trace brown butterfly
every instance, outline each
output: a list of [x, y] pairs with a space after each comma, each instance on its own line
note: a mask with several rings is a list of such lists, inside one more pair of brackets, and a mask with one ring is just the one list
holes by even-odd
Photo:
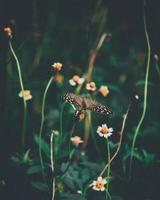
[[106, 106], [99, 103], [87, 97], [76, 95], [72, 93], [68, 93], [63, 96], [64, 101], [65, 101], [71, 104], [75, 107], [77, 111], [82, 111], [89, 110], [97, 113], [104, 114], [111, 114], [111, 110]]

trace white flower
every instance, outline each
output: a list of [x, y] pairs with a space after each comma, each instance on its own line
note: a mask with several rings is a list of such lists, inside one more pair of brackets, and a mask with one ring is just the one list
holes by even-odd
[[96, 86], [95, 82], [91, 82], [86, 84], [86, 89], [93, 92], [94, 91], [96, 90]]
[[52, 66], [55, 70], [60, 71], [61, 71], [62, 65], [60, 62], [55, 62]]
[[95, 180], [89, 185], [93, 187], [91, 188], [97, 191], [104, 191], [105, 189], [105, 184], [107, 183], [106, 179], [101, 178], [103, 177], [98, 177], [97, 180]]
[[69, 80], [70, 85], [73, 86], [79, 85], [84, 84], [82, 83], [86, 80], [84, 78], [80, 78], [78, 75], [74, 75], [72, 78], [72, 79]]
[[20, 98], [24, 98], [25, 101], [32, 99], [32, 96], [30, 90], [24, 90], [20, 92], [19, 95]]
[[102, 124], [102, 126], [98, 126], [97, 131], [97, 132], [99, 135], [99, 136], [107, 138], [112, 135], [113, 129], [114, 128], [108, 128], [106, 124]]
[[72, 143], [77, 147], [80, 143], [83, 143], [83, 140], [80, 138], [82, 137], [76, 136], [72, 137], [71, 137], [70, 141], [71, 139]]
[[109, 90], [107, 86], [103, 86], [103, 85], [99, 88], [99, 92], [104, 96], [107, 96], [109, 94]]

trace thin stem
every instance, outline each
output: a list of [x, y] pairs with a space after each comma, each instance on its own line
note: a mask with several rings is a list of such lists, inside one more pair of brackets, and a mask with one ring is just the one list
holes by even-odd
[[132, 166], [133, 157], [134, 149], [137, 137], [142, 124], [145, 117], [146, 112], [147, 108], [147, 103], [148, 87], [149, 72], [150, 68], [150, 61], [151, 51], [149, 38], [146, 24], [146, 20], [145, 13], [144, 14], [144, 27], [145, 33], [147, 44], [147, 63], [145, 79], [144, 94], [143, 109], [141, 117], [135, 131], [132, 143], [131, 152], [130, 163], [129, 176], [131, 176]]
[[108, 190], [106, 190], [106, 200], [108, 200], [109, 197], [109, 200], [112, 200], [110, 193], [109, 194]]
[[52, 172], [54, 172], [54, 165], [53, 152], [53, 139], [54, 133], [52, 133], [50, 139], [50, 159]]
[[88, 70], [87, 73], [86, 78], [87, 82], [90, 82], [92, 76], [94, 64], [97, 57], [99, 51], [104, 42], [107, 35], [106, 33], [103, 33], [102, 36], [101, 36], [99, 41], [97, 45], [93, 50], [89, 58]]
[[44, 92], [42, 103], [41, 119], [39, 134], [39, 152], [40, 162], [42, 170], [42, 174], [44, 178], [45, 177], [44, 172], [44, 165], [42, 156], [41, 143], [42, 138], [42, 134], [44, 123], [44, 117], [45, 103], [48, 90], [54, 78], [55, 77], [51, 77], [48, 82]]
[[[23, 82], [21, 69], [19, 61], [14, 50], [12, 46], [11, 40], [9, 40], [9, 46], [13, 56], [16, 62], [17, 69], [19, 78], [20, 86], [22, 94], [24, 91], [24, 87]], [[22, 136], [22, 145], [24, 149], [25, 137], [26, 128], [27, 112], [27, 103], [25, 99], [24, 98], [23, 96], [23, 102], [24, 112], [23, 121]]]
[[[108, 159], [108, 165], [107, 176], [109, 179], [110, 175], [111, 164], [110, 159], [111, 157], [110, 152], [109, 141], [107, 137], [107, 145]], [[106, 189], [108, 192], [109, 194], [109, 180], [108, 178], [108, 182], [106, 188]]]
[[82, 145], [83, 150], [86, 146], [88, 142], [90, 132], [91, 122], [91, 112], [89, 111], [87, 112], [86, 113], [85, 123], [84, 134], [84, 141]]
[[[53, 150], [53, 139], [54, 133], [52, 133], [50, 139], [50, 159], [52, 172], [54, 175], [54, 165]], [[52, 188], [52, 200], [54, 200], [55, 194], [55, 177], [53, 177]]]
[[108, 167], [117, 155], [119, 152], [122, 142], [124, 129], [125, 127], [126, 121], [128, 114], [131, 104], [129, 104], [126, 114], [123, 115], [123, 118], [122, 127], [119, 134], [120, 134], [120, 137], [118, 146], [116, 151], [113, 156], [112, 156], [110, 160], [106, 165], [102, 171], [99, 176], [103, 176], [104, 173]]

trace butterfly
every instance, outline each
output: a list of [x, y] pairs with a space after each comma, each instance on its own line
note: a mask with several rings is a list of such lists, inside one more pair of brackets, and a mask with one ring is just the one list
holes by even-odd
[[102, 104], [95, 101], [88, 97], [77, 95], [73, 93], [66, 93], [63, 97], [64, 101], [69, 103], [75, 107], [77, 111], [83, 111], [88, 110], [92, 111], [96, 113], [105, 114], [107, 115], [112, 113], [110, 109], [109, 110], [108, 106], [102, 105]]

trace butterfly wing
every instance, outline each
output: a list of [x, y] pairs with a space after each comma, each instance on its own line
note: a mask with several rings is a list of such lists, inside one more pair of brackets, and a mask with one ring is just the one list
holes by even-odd
[[103, 114], [107, 114], [107, 115], [112, 113], [110, 109], [108, 109], [110, 108], [97, 102], [92, 100], [91, 99], [86, 97], [82, 97], [78, 95], [76, 95], [72, 93], [68, 93], [63, 96], [64, 101], [65, 101], [73, 105], [76, 109], [76, 110], [80, 111], [78, 110], [87, 110], [87, 109], [97, 113]]
[[99, 103], [95, 101], [92, 101], [89, 107], [87, 108], [90, 110], [97, 113], [102, 114], [106, 114], [107, 115], [112, 113], [109, 107]]
[[82, 97], [81, 97], [78, 95], [76, 95], [72, 93], [68, 93], [63, 96], [64, 101], [65, 101], [73, 105], [73, 107], [74, 105], [77, 110], [81, 110], [82, 108], [82, 101], [83, 101]]

